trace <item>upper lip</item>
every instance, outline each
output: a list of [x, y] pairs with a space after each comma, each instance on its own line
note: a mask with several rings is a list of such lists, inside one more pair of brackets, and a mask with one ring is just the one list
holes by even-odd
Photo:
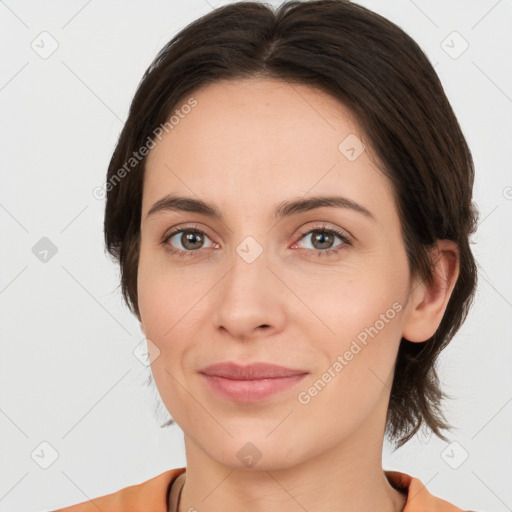
[[198, 372], [206, 375], [217, 376], [237, 380], [253, 380], [269, 378], [278, 378], [294, 376], [309, 373], [305, 370], [293, 369], [268, 363], [260, 362], [252, 363], [248, 365], [241, 365], [234, 362], [227, 361], [207, 366], [199, 370]]

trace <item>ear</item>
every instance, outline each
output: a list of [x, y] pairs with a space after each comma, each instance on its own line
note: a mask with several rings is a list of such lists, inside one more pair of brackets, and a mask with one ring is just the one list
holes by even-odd
[[438, 328], [441, 322], [449, 300], [459, 274], [459, 252], [456, 242], [449, 240], [438, 240], [434, 249], [430, 252], [430, 256], [435, 265], [435, 269], [432, 283], [428, 284], [420, 280], [413, 283], [409, 291], [410, 295], [404, 315], [402, 336], [412, 342], [423, 342], [431, 338]]

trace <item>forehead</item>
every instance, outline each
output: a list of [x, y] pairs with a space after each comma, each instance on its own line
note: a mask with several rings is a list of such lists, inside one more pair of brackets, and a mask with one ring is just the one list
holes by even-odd
[[388, 204], [391, 198], [391, 190], [386, 178], [376, 167], [362, 143], [364, 136], [351, 112], [332, 96], [303, 84], [294, 84], [272, 79], [245, 79], [217, 82], [195, 91], [183, 99], [173, 110], [178, 110], [192, 97], [196, 105], [174, 119], [179, 119], [148, 154], [144, 184], [143, 213], [148, 211], [153, 203], [167, 193], [195, 195], [216, 203], [219, 207], [240, 206], [260, 208], [267, 203], [274, 204], [285, 198], [330, 193], [338, 193], [364, 204]]

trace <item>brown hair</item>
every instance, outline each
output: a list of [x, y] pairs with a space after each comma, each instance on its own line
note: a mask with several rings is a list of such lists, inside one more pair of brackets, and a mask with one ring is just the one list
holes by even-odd
[[167, 119], [182, 99], [198, 88], [222, 79], [251, 78], [275, 78], [318, 88], [336, 98], [353, 113], [368, 140], [364, 143], [377, 155], [380, 169], [391, 181], [400, 218], [411, 274], [431, 283], [434, 267], [428, 253], [438, 239], [451, 239], [459, 245], [460, 273], [441, 322], [435, 334], [424, 343], [414, 343], [402, 338], [397, 358], [387, 417], [386, 434], [398, 447], [407, 442], [425, 423], [439, 438], [447, 440], [441, 429], [451, 429], [441, 409], [441, 401], [448, 396], [440, 388], [435, 366], [437, 358], [463, 323], [473, 300], [477, 278], [476, 264], [470, 248], [469, 236], [476, 231], [478, 211], [472, 201], [474, 174], [472, 157], [460, 127], [433, 67], [417, 43], [394, 23], [363, 7], [344, 0], [317, 0], [313, 1], [288, 1], [274, 10], [266, 4], [254, 2], [237, 2], [214, 10], [188, 25], [163, 47], [143, 76], [133, 99], [127, 119], [108, 167], [106, 208], [104, 225], [106, 249], [120, 265], [123, 297], [131, 311], [140, 319], [137, 301], [137, 275], [145, 157], [138, 159], [120, 180], [120, 170]]

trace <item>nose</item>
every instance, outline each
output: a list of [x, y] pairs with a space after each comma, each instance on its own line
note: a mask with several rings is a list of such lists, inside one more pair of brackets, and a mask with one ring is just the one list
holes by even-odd
[[234, 249], [229, 259], [229, 269], [215, 288], [212, 319], [215, 329], [229, 333], [233, 338], [244, 340], [258, 336], [260, 331], [265, 331], [267, 336], [273, 331], [279, 332], [284, 327], [287, 295], [283, 283], [276, 277], [275, 272], [270, 267], [270, 259], [262, 244], [255, 242], [253, 238], [246, 243], [242, 242], [238, 247]]

